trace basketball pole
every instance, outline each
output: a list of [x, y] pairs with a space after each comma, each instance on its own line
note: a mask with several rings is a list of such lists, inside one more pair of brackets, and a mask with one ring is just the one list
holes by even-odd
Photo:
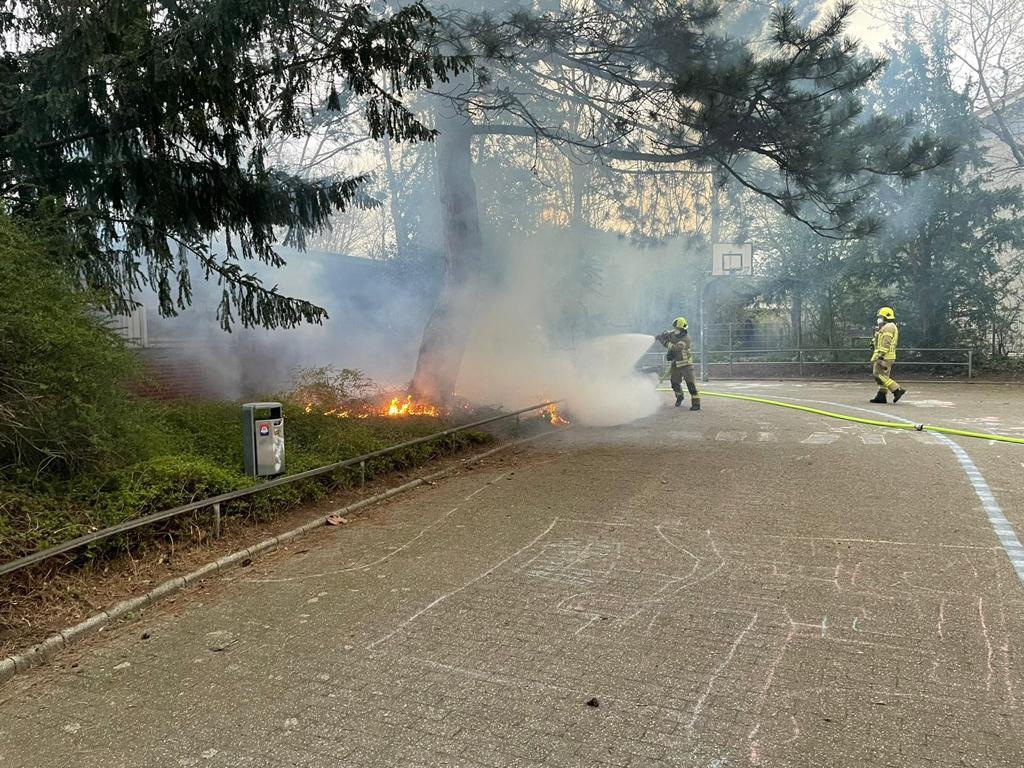
[[[700, 378], [701, 383], [708, 383], [708, 366], [706, 350], [705, 313], [705, 292], [708, 281], [708, 276], [702, 269], [701, 277], [699, 304], [700, 338], [700, 353], [701, 357]], [[712, 178], [711, 199], [710, 243], [712, 250], [712, 275], [714, 271], [714, 244], [719, 241], [721, 225], [721, 213], [718, 186]]]
[[702, 271], [699, 289], [699, 313], [700, 335], [700, 379], [702, 383], [708, 383], [708, 371], [706, 351], [705, 310], [705, 292], [708, 281], [707, 277]]

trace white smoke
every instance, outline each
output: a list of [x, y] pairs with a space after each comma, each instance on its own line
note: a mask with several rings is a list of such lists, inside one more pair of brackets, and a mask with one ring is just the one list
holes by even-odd
[[653, 344], [653, 337], [642, 334], [621, 334], [616, 336], [601, 337], [585, 342], [560, 383], [566, 399], [567, 409], [578, 422], [592, 426], [611, 426], [631, 422], [651, 415], [659, 409], [661, 400], [651, 379], [636, 370], [635, 363]]
[[[587, 244], [606, 273], [616, 277], [593, 288], [567, 295], [562, 286], [571, 286], [578, 277], [574, 260], [564, 255], [577, 245], [571, 236], [561, 232], [535, 236], [508, 254], [503, 274], [482, 294], [458, 380], [457, 394], [474, 402], [497, 405], [510, 409], [527, 406], [545, 399], [561, 399], [574, 422], [591, 426], [614, 426], [652, 415], [662, 402], [652, 378], [637, 371], [636, 363], [653, 346], [654, 337], [641, 333], [607, 333], [613, 329], [647, 330], [635, 312], [646, 285], [657, 282], [656, 269], [645, 274], [641, 264], [660, 257], [610, 237], [606, 242]], [[582, 316], [595, 318], [596, 328], [584, 327], [567, 334], [566, 309], [583, 303]], [[645, 315], [653, 308], [642, 306]]]
[[[636, 363], [653, 345], [653, 337], [644, 333], [667, 326], [671, 318], [688, 310], [682, 292], [687, 284], [679, 248], [641, 249], [613, 236], [592, 236], [585, 242], [567, 231], [547, 229], [502, 252], [489, 252], [501, 269], [480, 292], [456, 392], [473, 403], [515, 409], [553, 398], [565, 401], [564, 410], [576, 424], [610, 427], [643, 418], [656, 412], [664, 397], [655, 391], [654, 381], [637, 370]], [[265, 397], [289, 385], [289, 372], [300, 365], [358, 369], [382, 384], [402, 388], [412, 379], [422, 328], [434, 297], [421, 278], [382, 272], [380, 262], [362, 265], [325, 254], [290, 254], [287, 267], [265, 273], [285, 294], [307, 298], [328, 308], [332, 317], [322, 326], [304, 326], [289, 330], [236, 329], [228, 335], [218, 329], [214, 315], [220, 289], [204, 282], [196, 286], [196, 306], [174, 319], [151, 322], [151, 335], [159, 338], [169, 356], [199, 363], [210, 389], [222, 397]], [[593, 257], [602, 277], [592, 286], [584, 287], [575, 254], [582, 248]]]
[[517, 341], [510, 341], [513, 333], [478, 333], [463, 365], [458, 387], [459, 395], [476, 402], [502, 405], [507, 408], [522, 407], [547, 399], [562, 399], [574, 422], [589, 426], [612, 426], [628, 423], [654, 414], [662, 403], [651, 378], [636, 370], [636, 363], [652, 345], [653, 337], [642, 334], [623, 334], [595, 338], [582, 343], [574, 350], [552, 349], [541, 328], [535, 327]]
[[321, 325], [303, 325], [289, 329], [244, 328], [236, 322], [231, 333], [221, 331], [216, 315], [222, 289], [214, 283], [195, 278], [192, 305], [171, 319], [158, 317], [156, 296], [147, 288], [139, 297], [147, 308], [150, 342], [149, 358], [162, 357], [200, 373], [206, 395], [228, 398], [268, 397], [289, 387], [294, 368], [328, 366], [357, 369], [384, 386], [402, 388], [408, 381], [414, 368], [421, 332], [434, 297], [430, 288], [423, 289], [423, 278], [408, 286], [384, 270], [384, 262], [365, 261], [328, 253], [300, 253], [282, 248], [288, 264], [277, 270], [258, 264], [246, 264], [269, 285], [277, 285], [281, 294], [306, 299], [329, 310], [329, 318]]

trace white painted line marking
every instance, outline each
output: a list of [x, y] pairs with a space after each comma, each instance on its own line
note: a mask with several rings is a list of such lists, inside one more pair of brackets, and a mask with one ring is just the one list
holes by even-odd
[[715, 683], [721, 674], [731, 661], [744, 638], [754, 627], [757, 623], [759, 614], [755, 612], [746, 627], [741, 631], [732, 644], [724, 659], [710, 676], [704, 690], [696, 702], [691, 719], [687, 725], [687, 730], [692, 733]]
[[825, 445], [833, 443], [840, 439], [840, 435], [833, 433], [814, 433], [800, 443], [802, 444]]
[[[460, 507], [456, 506], [422, 529], [414, 536], [399, 546], [394, 547], [391, 551], [371, 562], [365, 563], [359, 563], [338, 569], [316, 573], [308, 573], [292, 577], [264, 578], [245, 580], [251, 583], [280, 583], [322, 578], [355, 571], [363, 571], [385, 562], [407, 549], [431, 530], [447, 521]], [[471, 500], [478, 494], [511, 475], [511, 473], [505, 473], [489, 481], [465, 498], [465, 502]]]
[[459, 587], [437, 598], [429, 604], [402, 622], [391, 632], [367, 646], [367, 650], [371, 650], [393, 637], [418, 618], [446, 600], [463, 591], [494, 572], [509, 562], [534, 546], [551, 532], [559, 521], [557, 516], [545, 530], [528, 543], [484, 572], [475, 577]]

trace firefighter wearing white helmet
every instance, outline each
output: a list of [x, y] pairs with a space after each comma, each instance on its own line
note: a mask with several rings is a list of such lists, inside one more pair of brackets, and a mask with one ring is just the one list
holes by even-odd
[[671, 329], [657, 336], [657, 341], [667, 348], [666, 359], [670, 367], [670, 382], [676, 397], [675, 406], [680, 407], [685, 399], [682, 384], [684, 380], [691, 397], [691, 411], [700, 411], [700, 395], [696, 386], [691, 348], [691, 341], [688, 335], [688, 323], [684, 317], [676, 317]]
[[870, 403], [887, 403], [887, 395], [891, 392], [895, 404], [907, 391], [891, 378], [891, 372], [896, 360], [899, 331], [895, 321], [895, 313], [891, 307], [883, 307], [878, 310], [876, 323], [877, 327], [873, 339], [873, 352], [871, 360], [873, 364], [873, 375], [880, 388]]

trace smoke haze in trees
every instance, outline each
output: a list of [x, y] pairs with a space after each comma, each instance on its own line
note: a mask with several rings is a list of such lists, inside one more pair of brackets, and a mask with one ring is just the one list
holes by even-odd
[[686, 310], [692, 294], [686, 278], [688, 260], [676, 245], [642, 249], [614, 236], [554, 229], [543, 231], [507, 251], [501, 261], [504, 269], [485, 286], [458, 380], [458, 394], [476, 402], [499, 404], [507, 407], [524, 406], [546, 398], [564, 398], [569, 416], [583, 425], [606, 426], [622, 424], [654, 414], [662, 402], [651, 377], [637, 371], [636, 362], [653, 347], [652, 333], [670, 325], [671, 319]]
[[[213, 283], [196, 281], [193, 306], [173, 318], [159, 318], [154, 310], [148, 312], [150, 348], [145, 355], [187, 368], [192, 376], [202, 378], [200, 389], [209, 396], [232, 398], [266, 397], [285, 388], [294, 368], [329, 365], [359, 369], [380, 383], [403, 388], [415, 363], [422, 328], [437, 290], [437, 269], [423, 262], [377, 261], [321, 252], [298, 253], [281, 249], [289, 264], [281, 269], [255, 268], [272, 286], [275, 282], [284, 295], [299, 296], [326, 308], [330, 317], [320, 326], [308, 325], [286, 330], [236, 327], [229, 335], [220, 330], [215, 318], [221, 290]], [[143, 294], [140, 299], [153, 308], [155, 297]]]
[[[636, 371], [636, 361], [653, 346], [651, 334], [666, 327], [675, 315], [695, 312], [691, 264], [697, 257], [675, 242], [658, 247], [638, 247], [614, 235], [589, 232], [580, 235], [551, 227], [513, 246], [488, 247], [489, 277], [483, 286], [457, 393], [477, 403], [516, 408], [547, 398], [566, 399], [568, 411], [577, 423], [602, 426], [624, 423], [653, 414], [661, 401], [651, 378]], [[219, 397], [264, 397], [288, 385], [288, 372], [296, 367], [329, 365], [358, 369], [382, 383], [402, 389], [414, 370], [420, 335], [437, 289], [437, 275], [427, 257], [414, 260], [374, 261], [330, 254], [286, 252], [287, 267], [267, 273], [283, 293], [302, 296], [326, 307], [331, 315], [324, 325], [274, 331], [238, 328], [230, 335], [219, 330], [214, 318], [219, 291], [214, 284], [197, 283], [195, 305], [176, 318], [162, 320], [150, 313], [151, 342], [177, 359], [200, 366], [210, 390]]]

